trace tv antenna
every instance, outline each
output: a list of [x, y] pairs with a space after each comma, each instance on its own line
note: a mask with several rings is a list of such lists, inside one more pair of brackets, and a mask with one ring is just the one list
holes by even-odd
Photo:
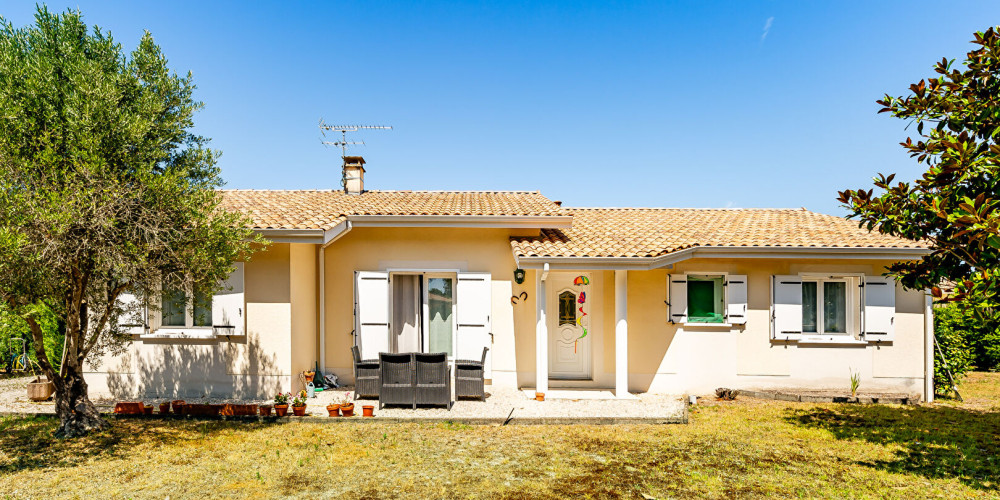
[[319, 129], [325, 138], [327, 132], [340, 132], [342, 136], [340, 141], [322, 141], [324, 145], [338, 147], [342, 149], [342, 157], [346, 157], [346, 147], [360, 145], [365, 145], [364, 141], [346, 141], [346, 132], [356, 132], [362, 130], [392, 130], [392, 126], [376, 125], [328, 125], [321, 119], [319, 123]]

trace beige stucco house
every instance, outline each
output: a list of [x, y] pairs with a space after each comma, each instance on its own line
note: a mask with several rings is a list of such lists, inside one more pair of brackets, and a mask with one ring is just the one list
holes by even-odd
[[211, 308], [150, 308], [141, 319], [126, 320], [135, 335], [126, 355], [95, 363], [87, 378], [93, 392], [117, 395], [265, 397], [279, 390], [298, 389], [297, 374], [317, 365], [350, 384], [352, 376], [351, 346], [358, 345], [366, 359], [385, 351], [446, 351], [454, 359], [477, 359], [487, 347], [487, 379], [495, 386], [545, 391], [549, 388], [607, 388], [622, 396], [640, 392], [707, 393], [718, 387], [750, 388], [787, 387], [846, 388], [851, 373], [860, 373], [862, 386], [930, 395], [932, 304], [924, 292], [904, 289], [882, 274], [890, 262], [919, 258], [928, 251], [922, 244], [871, 233], [846, 220], [801, 209], [658, 209], [566, 208], [537, 192], [364, 191], [362, 159], [348, 156], [345, 190], [308, 191], [224, 190], [224, 207], [251, 215], [255, 229], [274, 243], [237, 268], [223, 292], [211, 298]]

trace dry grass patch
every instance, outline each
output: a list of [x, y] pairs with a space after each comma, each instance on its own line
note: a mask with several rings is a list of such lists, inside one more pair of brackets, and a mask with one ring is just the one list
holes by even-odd
[[[330, 497], [348, 493], [357, 498], [419, 497], [424, 498], [559, 498], [818, 497], [927, 498], [997, 497], [1000, 472], [1000, 412], [946, 404], [915, 407], [785, 403], [743, 399], [694, 408], [689, 425], [567, 426], [473, 426], [438, 424], [304, 424], [247, 424], [220, 422], [118, 421], [112, 430], [72, 442], [52, 439], [53, 419], [0, 419], [0, 493], [17, 497], [127, 497], [146, 498], [282, 496], [297, 498]], [[986, 399], [1000, 376], [993, 374], [967, 379], [966, 392]]]

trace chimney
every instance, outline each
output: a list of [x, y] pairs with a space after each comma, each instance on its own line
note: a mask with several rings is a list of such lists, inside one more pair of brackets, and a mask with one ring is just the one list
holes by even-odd
[[366, 161], [360, 156], [343, 156], [343, 175], [342, 183], [346, 194], [357, 195], [364, 192], [364, 176], [365, 170], [363, 166]]

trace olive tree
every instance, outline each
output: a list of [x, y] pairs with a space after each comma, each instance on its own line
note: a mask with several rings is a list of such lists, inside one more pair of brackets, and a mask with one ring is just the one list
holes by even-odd
[[[215, 289], [233, 269], [233, 262], [247, 258], [256, 244], [243, 217], [220, 209], [218, 153], [208, 148], [207, 139], [191, 132], [194, 114], [203, 104], [193, 99], [192, 75], [180, 76], [169, 70], [166, 59], [148, 31], [128, 55], [108, 32], [86, 26], [79, 11], [53, 13], [39, 6], [33, 25], [18, 28], [0, 17], [0, 296], [14, 311], [21, 311], [29, 326], [38, 363], [55, 386], [55, 407], [61, 422], [57, 435], [75, 436], [108, 426], [91, 403], [83, 373], [85, 364], [105, 355], [121, 354], [132, 339], [118, 319], [137, 313], [137, 302], [121, 300], [124, 294], [154, 298], [161, 286]], [[57, 312], [65, 326], [65, 361], [59, 374], [44, 345], [42, 329], [31, 311], [40, 303]]]

